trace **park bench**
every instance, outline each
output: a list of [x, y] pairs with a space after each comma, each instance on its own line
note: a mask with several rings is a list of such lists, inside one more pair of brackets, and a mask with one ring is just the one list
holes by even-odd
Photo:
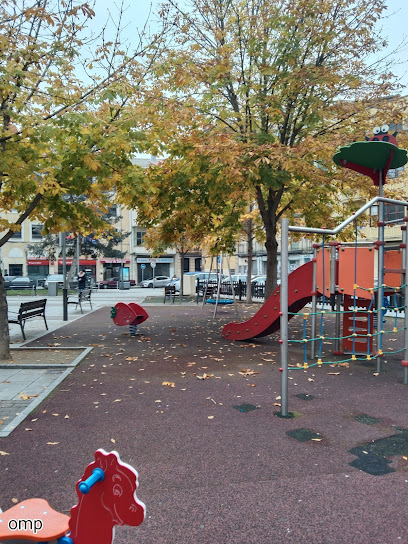
[[24, 330], [25, 322], [29, 319], [36, 317], [43, 317], [47, 331], [48, 327], [45, 315], [46, 299], [42, 299], [34, 301], [21, 303], [20, 307], [18, 312], [14, 312], [10, 311], [8, 318], [8, 323], [13, 324], [19, 324], [21, 328], [22, 334], [25, 341], [26, 339]]
[[174, 303], [175, 299], [175, 297], [179, 297], [180, 296], [180, 292], [178, 291], [176, 291], [176, 287], [173, 285], [169, 285], [171, 286], [165, 286], [164, 291], [164, 303], [166, 303], [166, 299], [168, 298], [170, 300]]
[[78, 292], [78, 294], [73, 296], [68, 297], [68, 304], [76, 304], [76, 310], [79, 304], [81, 311], [81, 313], [83, 313], [82, 302], [89, 302], [91, 309], [92, 309], [91, 297], [92, 289], [85, 289], [83, 290]]

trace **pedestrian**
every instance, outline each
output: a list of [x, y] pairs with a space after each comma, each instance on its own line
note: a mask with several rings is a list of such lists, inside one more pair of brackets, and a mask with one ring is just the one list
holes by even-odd
[[78, 287], [79, 291], [83, 291], [85, 289], [86, 283], [86, 274], [85, 270], [80, 270], [78, 274]]

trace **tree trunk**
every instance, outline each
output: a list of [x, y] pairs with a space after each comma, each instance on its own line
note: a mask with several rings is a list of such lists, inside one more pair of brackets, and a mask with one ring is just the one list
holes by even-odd
[[277, 285], [277, 273], [278, 255], [277, 257], [278, 249], [278, 243], [276, 235], [276, 228], [270, 232], [266, 234], [266, 240], [265, 244], [267, 255], [267, 261], [266, 270], [267, 280], [265, 286], [265, 301], [272, 293]]
[[252, 267], [253, 247], [252, 226], [253, 222], [251, 218], [247, 224], [247, 257], [248, 261], [247, 276], [247, 284], [246, 303], [251, 304], [252, 302], [252, 291], [251, 287]]
[[8, 319], [8, 307], [5, 287], [4, 286], [4, 279], [0, 270], [0, 360], [4, 361], [10, 359], [10, 341]]
[[181, 264], [180, 277], [180, 297], [184, 295], [184, 284], [183, 286], [184, 278], [184, 261], [185, 253], [184, 248], [181, 248], [180, 253]]

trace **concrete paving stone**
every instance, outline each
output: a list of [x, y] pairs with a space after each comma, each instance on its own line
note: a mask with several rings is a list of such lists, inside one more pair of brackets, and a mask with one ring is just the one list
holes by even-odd
[[14, 376], [18, 371], [19, 373], [19, 369], [13, 368], [3, 368], [1, 369], [0, 370], [0, 384], [8, 380]]

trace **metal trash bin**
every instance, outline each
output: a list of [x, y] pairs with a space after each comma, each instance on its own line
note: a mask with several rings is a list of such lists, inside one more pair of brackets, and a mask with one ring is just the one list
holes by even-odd
[[58, 294], [58, 282], [49, 282], [48, 285], [48, 296], [57, 296]]
[[118, 286], [120, 290], [126, 290], [130, 289], [130, 281], [119, 281], [119, 285]]

